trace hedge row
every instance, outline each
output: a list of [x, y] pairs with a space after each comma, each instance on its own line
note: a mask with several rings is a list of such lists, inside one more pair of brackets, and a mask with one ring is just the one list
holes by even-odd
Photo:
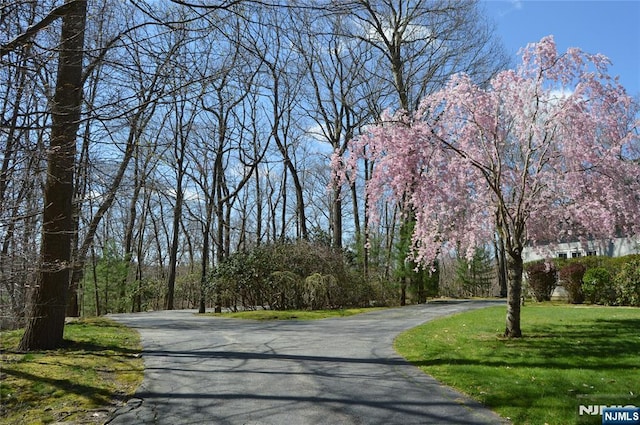
[[555, 259], [550, 262], [546, 261], [539, 261], [525, 264], [528, 286], [532, 294], [537, 301], [549, 300], [554, 289], [558, 284], [562, 284], [568, 293], [568, 303], [577, 303], [588, 302], [593, 304], [614, 305], [640, 306], [640, 255], [634, 254], [615, 258], [607, 257], [584, 257], [572, 259]]

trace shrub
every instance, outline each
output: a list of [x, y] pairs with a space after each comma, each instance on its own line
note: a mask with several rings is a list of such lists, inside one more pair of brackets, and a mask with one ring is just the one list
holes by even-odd
[[612, 277], [608, 269], [601, 267], [597, 267], [595, 268], [591, 268], [586, 271], [582, 279], [582, 290], [585, 300], [593, 304], [613, 305], [616, 301], [616, 292], [613, 286]]
[[607, 269], [612, 277], [616, 275], [623, 265], [631, 261], [640, 260], [640, 254], [632, 254], [620, 257], [594, 256], [589, 256], [565, 259], [558, 258], [554, 258], [553, 261], [557, 268], [559, 270], [567, 264], [580, 263], [584, 265], [587, 270], [594, 268], [599, 268], [599, 267]]
[[537, 301], [549, 301], [552, 293], [557, 283], [557, 271], [553, 263], [540, 261], [538, 262], [528, 263], [525, 267], [528, 280], [528, 284], [533, 293], [534, 296]]
[[370, 301], [380, 301], [375, 298], [371, 298], [374, 294], [370, 283], [357, 274], [341, 252], [323, 244], [300, 241], [293, 243], [264, 244], [247, 252], [236, 252], [218, 264], [211, 277], [212, 293], [218, 305], [235, 309], [239, 306], [246, 308], [262, 307], [281, 310], [288, 309], [359, 307], [368, 305]]
[[569, 263], [560, 269], [559, 274], [559, 279], [568, 293], [568, 302], [574, 304], [583, 302], [584, 297], [582, 291], [582, 279], [586, 271], [586, 267], [580, 263]]
[[301, 286], [302, 279], [294, 273], [289, 271], [276, 271], [271, 274], [270, 279], [270, 289], [267, 302], [271, 309], [276, 310], [284, 310], [293, 309], [298, 305], [302, 305], [303, 290]]
[[617, 300], [620, 305], [640, 306], [640, 260], [633, 260], [623, 265], [619, 273], [614, 278], [614, 282], [618, 295]]

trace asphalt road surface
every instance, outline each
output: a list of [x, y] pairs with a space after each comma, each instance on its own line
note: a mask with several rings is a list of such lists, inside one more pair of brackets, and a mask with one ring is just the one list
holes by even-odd
[[188, 424], [306, 425], [317, 424], [493, 424], [506, 422], [497, 415], [461, 394], [439, 383], [402, 359], [392, 348], [393, 339], [402, 331], [438, 317], [495, 304], [489, 301], [466, 301], [447, 303], [436, 303], [372, 312], [349, 317], [311, 321], [255, 321], [197, 316], [193, 310], [170, 311], [117, 315], [111, 317], [138, 330], [141, 334], [145, 367], [144, 379], [134, 398], [115, 412], [108, 424], [165, 424], [169, 425]]

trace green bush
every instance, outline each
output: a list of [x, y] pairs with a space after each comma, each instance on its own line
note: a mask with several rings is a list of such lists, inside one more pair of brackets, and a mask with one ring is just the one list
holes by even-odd
[[[640, 305], [640, 285], [638, 281], [640, 254], [631, 254], [626, 256], [618, 257], [594, 256], [565, 259], [556, 258], [552, 260], [558, 270], [571, 266], [559, 278], [569, 294], [570, 302], [576, 302], [575, 299], [579, 300], [580, 296], [585, 297], [587, 302], [609, 305]], [[577, 263], [575, 270], [578, 274], [581, 267], [586, 270], [581, 282], [571, 276], [573, 268]], [[526, 272], [535, 264], [544, 264], [541, 262], [525, 263]]]
[[281, 243], [262, 245], [247, 252], [236, 252], [217, 265], [211, 277], [212, 293], [218, 305], [234, 309], [240, 306], [244, 308], [264, 307], [278, 310], [295, 309], [312, 309], [368, 306], [371, 300], [379, 304], [385, 304], [384, 300], [374, 298], [378, 292], [361, 275], [341, 252], [333, 249], [325, 244], [299, 241], [294, 243]]
[[594, 268], [599, 268], [599, 267], [607, 269], [612, 277], [616, 275], [623, 265], [631, 261], [640, 260], [640, 254], [630, 254], [630, 255], [619, 257], [595, 256], [589, 256], [565, 259], [558, 258], [554, 258], [553, 261], [558, 270], [565, 266], [565, 265], [577, 263], [583, 264], [587, 270]]
[[545, 301], [549, 301], [552, 293], [557, 283], [557, 270], [554, 264], [543, 261], [539, 261], [537, 262], [529, 263], [525, 265], [525, 270], [527, 274], [527, 281], [529, 286], [532, 291], [537, 302]]
[[584, 297], [582, 290], [582, 279], [586, 271], [586, 266], [577, 262], [575, 263], [570, 263], [561, 268], [559, 272], [559, 279], [566, 290], [568, 295], [568, 302], [574, 304], [583, 302]]
[[618, 274], [614, 278], [614, 284], [616, 288], [618, 297], [617, 298], [618, 304], [632, 306], [640, 306], [640, 260], [633, 260], [633, 261], [625, 263]]
[[612, 277], [608, 269], [601, 267], [587, 269], [583, 277], [582, 290], [585, 300], [592, 304], [598, 304], [611, 305], [616, 303], [616, 292], [613, 286]]

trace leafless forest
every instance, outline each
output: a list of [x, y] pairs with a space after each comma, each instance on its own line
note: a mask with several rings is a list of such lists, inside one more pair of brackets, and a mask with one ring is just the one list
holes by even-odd
[[[218, 265], [238, 254], [248, 255], [259, 247], [293, 245], [302, 256], [309, 245], [322, 259], [339, 252], [347, 266], [349, 279], [361, 281], [383, 301], [400, 300], [415, 274], [405, 260], [408, 224], [401, 205], [369, 205], [362, 192], [374, 164], [364, 164], [362, 175], [350, 175], [348, 185], [332, 186], [331, 161], [339, 161], [347, 146], [386, 110], [413, 110], [424, 95], [441, 87], [451, 74], [464, 71], [481, 83], [508, 64], [479, 3], [471, 1], [372, 0], [220, 1], [57, 1], [7, 0], [0, 7], [0, 151], [0, 297], [3, 327], [24, 323], [30, 291], [40, 284], [45, 267], [68, 269], [67, 315], [90, 315], [151, 309], [213, 307], [225, 295], [211, 283]], [[44, 262], [42, 253], [48, 220], [42, 212], [67, 196], [70, 200], [69, 228], [57, 231], [70, 239], [70, 261]], [[62, 109], [60, 74], [74, 57], [81, 72], [78, 118]], [[84, 42], [76, 49], [62, 26], [84, 21]], [[73, 145], [56, 146], [56, 131], [76, 129]], [[46, 192], [52, 180], [66, 178], [66, 192]], [[269, 270], [272, 281], [291, 282], [291, 275]], [[365, 209], [379, 208], [380, 222], [368, 222]], [[67, 160], [55, 175], [50, 166], [57, 156]], [[86, 11], [71, 16], [66, 10], [84, 2]], [[329, 279], [330, 272], [314, 271], [315, 280]]]

